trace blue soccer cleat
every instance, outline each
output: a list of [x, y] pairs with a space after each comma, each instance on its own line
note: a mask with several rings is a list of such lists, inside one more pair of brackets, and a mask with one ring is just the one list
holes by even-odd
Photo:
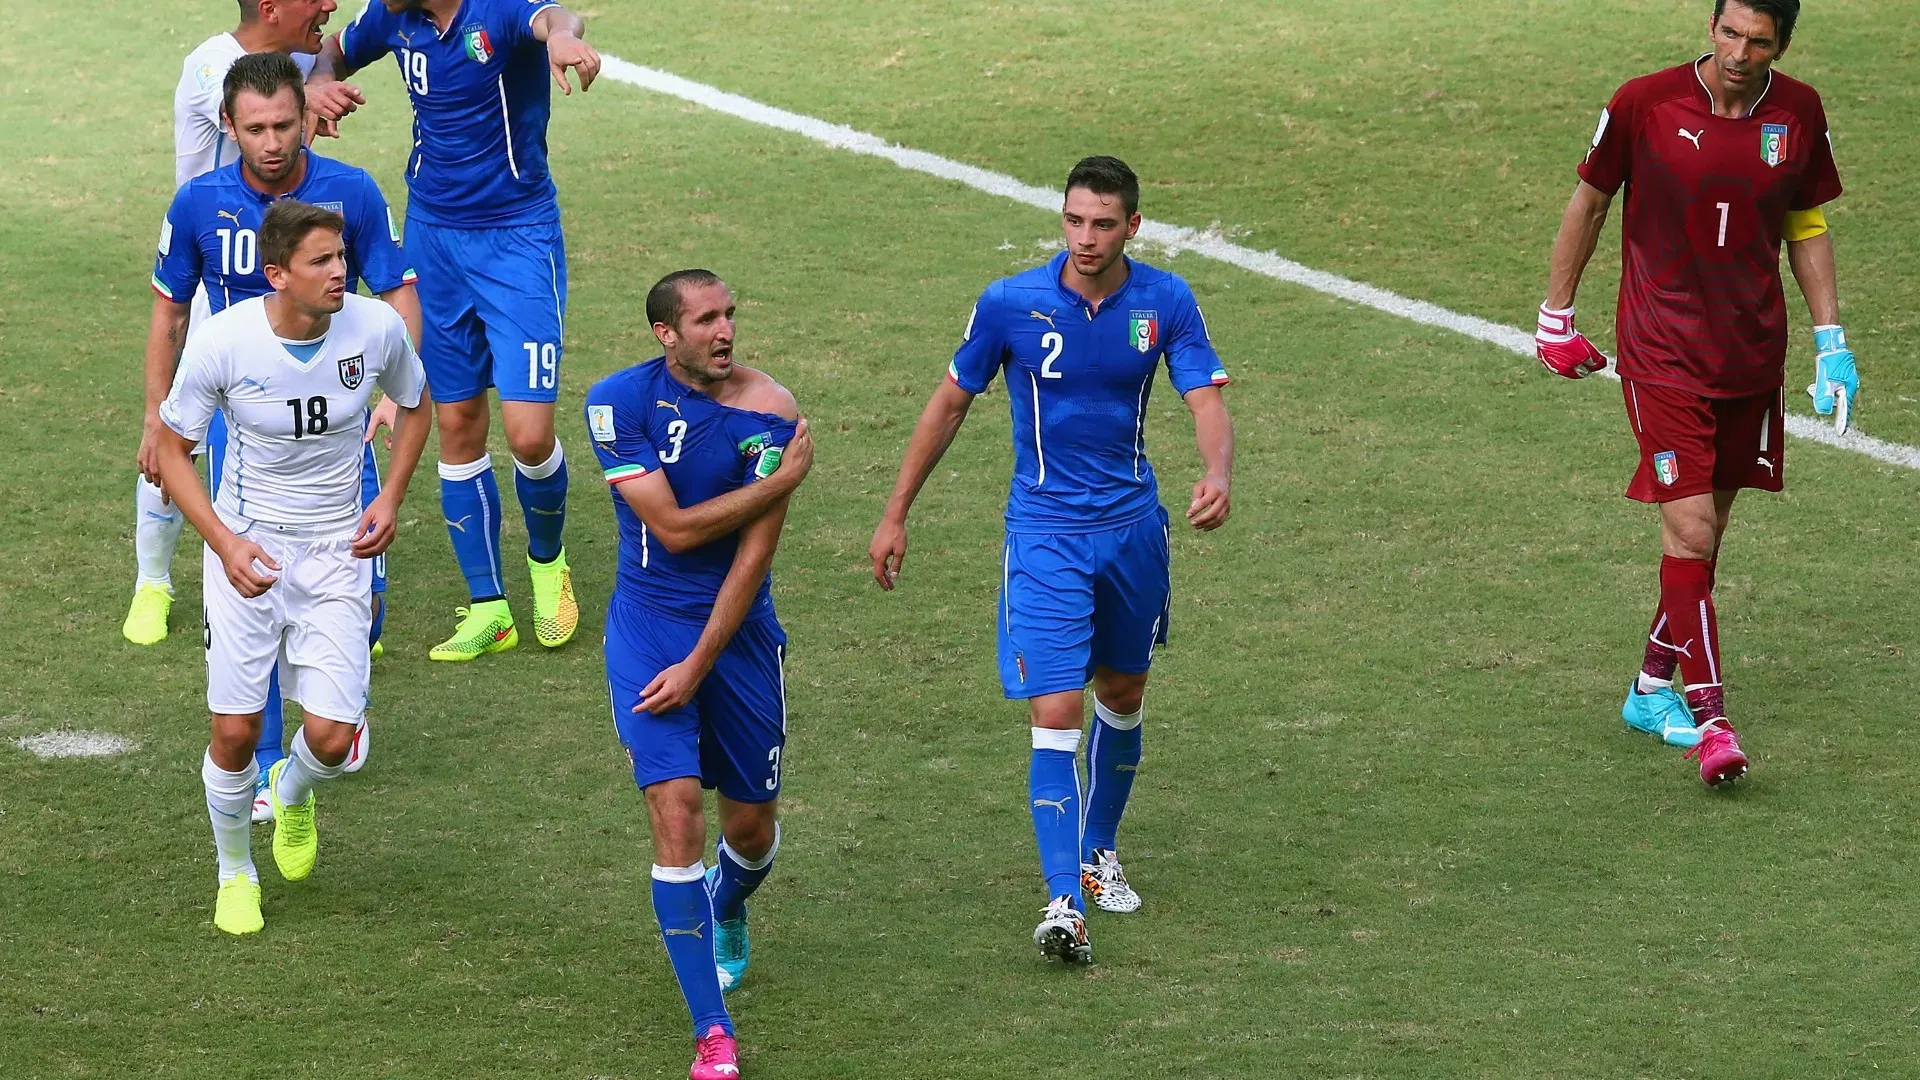
[[[748, 934], [746, 909], [743, 903], [739, 918], [731, 920], [721, 920], [715, 915], [714, 952], [719, 984], [724, 993], [730, 993], [740, 985], [750, 961], [750, 947]], [[708, 869], [706, 883], [710, 895], [717, 886], [720, 870], [717, 865]]]
[[1651, 693], [1641, 693], [1637, 681], [1631, 687], [1622, 708], [1622, 718], [1630, 729], [1660, 737], [1666, 744], [1690, 749], [1700, 741], [1700, 735], [1684, 699], [1672, 687], [1663, 687]]

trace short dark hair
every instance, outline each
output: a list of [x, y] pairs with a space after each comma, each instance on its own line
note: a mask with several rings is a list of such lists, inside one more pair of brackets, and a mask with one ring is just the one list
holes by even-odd
[[1129, 217], [1138, 211], [1139, 199], [1139, 184], [1135, 173], [1121, 160], [1113, 156], [1097, 155], [1084, 158], [1075, 165], [1068, 177], [1064, 191], [1069, 192], [1076, 188], [1082, 188], [1099, 195], [1118, 195]]
[[675, 271], [663, 277], [650, 288], [645, 301], [645, 312], [650, 324], [664, 324], [675, 328], [683, 309], [683, 288], [689, 286], [725, 285], [724, 280], [708, 269], [692, 268]]
[[[1780, 48], [1784, 50], [1790, 41], [1800, 9], [1800, 0], [1732, 0], [1760, 14], [1772, 16], [1775, 21]], [[1714, 18], [1717, 22], [1724, 12], [1728, 0], [1715, 0]]]
[[298, 67], [288, 55], [278, 52], [249, 53], [235, 60], [225, 76], [223, 87], [222, 115], [230, 119], [237, 97], [242, 90], [248, 90], [271, 99], [285, 87], [292, 87], [299, 111], [305, 115], [304, 79]]
[[291, 199], [279, 199], [268, 209], [258, 234], [258, 246], [261, 265], [286, 266], [293, 253], [312, 231], [320, 228], [344, 235], [345, 222], [341, 214], [321, 207]]

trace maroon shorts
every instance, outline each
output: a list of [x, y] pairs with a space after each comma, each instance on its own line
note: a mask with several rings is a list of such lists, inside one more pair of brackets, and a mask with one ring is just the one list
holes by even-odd
[[1628, 416], [1641, 452], [1639, 466], [1625, 494], [1630, 498], [1649, 503], [1667, 502], [1715, 491], [1748, 488], [1777, 492], [1783, 488], [1784, 389], [1777, 389], [1746, 397], [1726, 399], [1707, 398], [1688, 391], [1622, 379]]

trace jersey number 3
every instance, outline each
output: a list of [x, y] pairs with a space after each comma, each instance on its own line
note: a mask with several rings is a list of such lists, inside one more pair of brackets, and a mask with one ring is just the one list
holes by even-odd
[[685, 420], [676, 419], [668, 423], [666, 430], [670, 445], [667, 451], [659, 455], [660, 462], [664, 464], [676, 463], [682, 455], [683, 443], [688, 427]]

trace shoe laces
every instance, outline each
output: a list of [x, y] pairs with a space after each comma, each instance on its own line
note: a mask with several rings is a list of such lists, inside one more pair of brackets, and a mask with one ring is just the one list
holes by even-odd
[[1738, 742], [1732, 730], [1724, 726], [1716, 725], [1704, 730], [1698, 743], [1686, 752], [1685, 757], [1705, 763], [1707, 753], [1730, 743], [1734, 750], [1738, 751]]
[[1047, 920], [1060, 919], [1065, 919], [1077, 921], [1084, 917], [1073, 906], [1070, 896], [1062, 896], [1052, 899], [1042, 913]]
[[735, 1058], [733, 1037], [716, 1025], [709, 1029], [708, 1034], [696, 1040], [696, 1063], [711, 1064], [731, 1063]]
[[1126, 886], [1126, 878], [1116, 853], [1106, 850], [1097, 850], [1095, 854], [1094, 871], [1097, 880], [1106, 885]]

